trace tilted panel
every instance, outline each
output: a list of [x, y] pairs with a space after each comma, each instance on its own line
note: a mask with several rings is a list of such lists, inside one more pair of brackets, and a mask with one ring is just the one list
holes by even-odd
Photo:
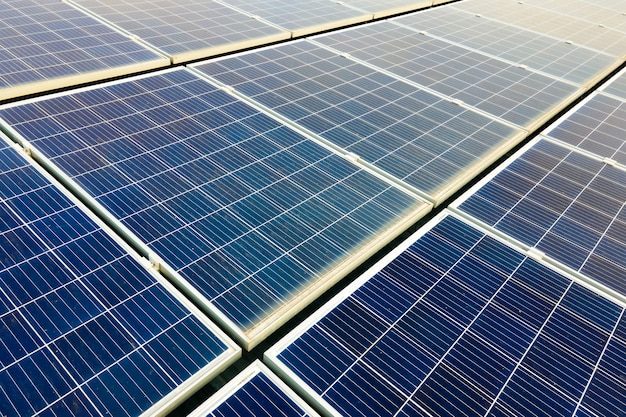
[[67, 195], [47, 176], [30, 164], [0, 137], [0, 338], [0, 414], [7, 416], [26, 415], [114, 415], [137, 416], [143, 413], [164, 412], [222, 370], [240, 354], [240, 350], [181, 296], [142, 264]]
[[306, 304], [430, 209], [430, 205], [396, 188], [251, 107], [186, 70], [180, 69], [0, 109], [0, 117], [10, 124], [18, 140], [24, 140], [53, 167], [77, 184], [127, 230], [138, 246], [146, 245], [171, 267], [174, 278], [236, 333], [240, 342], [250, 348]]

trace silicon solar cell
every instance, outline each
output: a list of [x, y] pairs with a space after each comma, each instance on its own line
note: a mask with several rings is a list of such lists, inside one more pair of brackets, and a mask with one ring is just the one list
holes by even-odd
[[168, 65], [168, 60], [118, 32], [62, 2], [50, 0], [34, 1], [24, 0], [22, 1], [4, 1], [0, 3], [0, 100], [12, 98], [43, 91]]
[[173, 63], [177, 63], [247, 48], [290, 38], [290, 33], [218, 2], [212, 1], [200, 2], [192, 0], [167, 0], [156, 2], [148, 0], [139, 1], [129, 0], [71, 0], [72, 2], [119, 27], [169, 56]]
[[260, 17], [265, 20], [290, 31], [295, 37], [367, 21], [373, 18], [373, 14], [363, 12], [347, 7], [341, 2], [333, 2], [326, 0], [258, 0], [254, 1], [236, 0], [225, 0], [228, 4], [246, 12]]
[[619, 415], [626, 403], [620, 380], [624, 365], [616, 357], [626, 346], [623, 334], [626, 319], [623, 306], [602, 297], [585, 286], [528, 257], [452, 216], [448, 216], [408, 240], [265, 354], [275, 372], [288, 377], [300, 392], [331, 415], [355, 416], [430, 415], [581, 415]]
[[618, 75], [612, 78], [610, 83], [607, 84], [602, 87], [602, 92], [610, 94], [620, 98], [626, 102], [626, 71], [621, 71]]
[[575, 270], [621, 295], [626, 295], [626, 233], [626, 170], [606, 164], [600, 159], [591, 157], [546, 140], [535, 143], [507, 165], [452, 205], [460, 210], [525, 244], [537, 248], [548, 256]]
[[390, 71], [399, 76], [464, 102], [479, 109], [528, 129], [539, 125], [553, 115], [579, 91], [578, 86], [537, 73], [441, 40], [420, 34], [416, 31], [387, 22], [381, 22], [315, 37], [315, 41], [382, 69]]
[[476, 171], [483, 167], [521, 139], [522, 131], [443, 99], [365, 65], [346, 58], [307, 41], [300, 41], [194, 65], [193, 68], [210, 76], [303, 127], [409, 185], [425, 193], [438, 202], [457, 189]]
[[0, 109], [0, 115], [12, 128], [17, 139], [28, 144], [43, 163], [71, 178], [127, 231], [139, 246], [146, 245], [166, 262], [161, 267], [202, 303], [217, 319], [225, 322], [243, 345], [251, 347], [360, 262], [431, 209], [431, 205], [396, 188], [224, 92], [189, 71], [178, 69]]
[[540, 33], [475, 15], [458, 9], [452, 6], [445, 6], [428, 10], [393, 19], [392, 22], [421, 31], [425, 31], [429, 34], [509, 61], [514, 64], [520, 64], [581, 85], [592, 85], [606, 75], [621, 62], [617, 57], [587, 48], [568, 43], [564, 40], [547, 36]]
[[601, 94], [594, 94], [566, 115], [550, 129], [546, 131], [546, 135], [603, 157], [613, 159], [626, 167], [626, 102]]
[[164, 412], [240, 356], [240, 350], [190, 304], [172, 293], [173, 288], [148, 270], [45, 175], [7, 144], [8, 140], [0, 136], [0, 341], [0, 415], [139, 415], [145, 412]]
[[422, 8], [430, 7], [433, 3], [432, 0], [415, 1], [405, 0], [389, 0], [382, 2], [375, 0], [348, 0], [343, 2], [345, 5], [369, 12], [373, 14], [374, 18], [380, 18], [400, 13], [416, 10]]
[[[579, 45], [620, 57], [626, 57], [626, 50], [623, 45], [626, 41], [626, 33], [606, 26], [602, 21], [590, 22], [583, 18], [583, 11], [579, 9], [577, 17], [564, 15], [558, 10], [547, 10], [524, 2], [489, 0], [473, 0], [458, 4], [454, 7], [474, 13], [479, 13], [484, 17], [497, 20], [501, 22], [534, 31]], [[564, 9], [572, 9], [575, 4], [560, 7]]]
[[263, 416], [272, 417], [276, 416], [293, 417], [318, 416], [318, 414], [313, 410], [301, 399], [281, 380], [259, 361], [256, 361], [234, 378], [222, 389], [194, 411], [188, 417], [259, 417]]

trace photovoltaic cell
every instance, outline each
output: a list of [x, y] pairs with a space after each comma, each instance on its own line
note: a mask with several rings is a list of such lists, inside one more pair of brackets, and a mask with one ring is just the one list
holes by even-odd
[[234, 359], [239, 350], [211, 325], [170, 292], [154, 275], [150, 273], [45, 176], [0, 138], [0, 341], [0, 414], [7, 416], [20, 415], [120, 415], [135, 416], [147, 411], [163, 411], [200, 382], [216, 374]]
[[611, 82], [606, 85], [602, 88], [602, 91], [611, 94], [620, 98], [626, 101], [626, 71], [622, 71], [616, 76], [612, 78]]
[[266, 357], [275, 369], [288, 375], [319, 404], [332, 414], [348, 416], [437, 415], [569, 415], [599, 412], [604, 415], [619, 415], [625, 403], [619, 373], [624, 367], [615, 361], [615, 356], [624, 346], [621, 330], [626, 324], [624, 308], [453, 217], [447, 216], [417, 238], [412, 238], [331, 302], [307, 322], [268, 351]]
[[531, 68], [582, 85], [593, 83], [613, 69], [619, 60], [613, 56], [594, 50], [568, 43], [563, 40], [547, 36], [540, 33], [475, 15], [450, 6], [445, 6], [428, 10], [393, 19], [394, 23], [407, 26], [419, 31], [426, 31], [431, 35], [507, 60], [513, 63], [526, 65]]
[[318, 416], [314, 411], [276, 376], [260, 362], [256, 361], [233, 379], [228, 384], [191, 414], [189, 417], [272, 417], [276, 416], [293, 417]]
[[16, 132], [89, 194], [176, 272], [183, 285], [234, 323], [243, 342], [258, 341], [257, 332], [266, 331], [293, 312], [293, 304], [301, 305], [361, 259], [429, 210], [430, 205], [393, 187], [242, 102], [186, 70], [180, 69], [4, 108], [0, 115]]
[[333, 2], [326, 0], [258, 0], [254, 1], [236, 0], [225, 0], [229, 4], [252, 15], [259, 16], [265, 20], [288, 30], [292, 33], [294, 37], [336, 28], [352, 24], [371, 20], [373, 15], [347, 7], [341, 2]]
[[306, 41], [299, 41], [223, 59], [197, 64], [194, 68], [214, 78], [315, 133], [337, 146], [357, 155], [365, 161], [439, 200], [466, 181], [472, 171], [515, 143], [521, 131], [433, 95], [395, 78]]
[[602, 157], [610, 158], [626, 166], [626, 102], [601, 94], [595, 94], [588, 100], [571, 112], [546, 133], [548, 136], [596, 154]]
[[552, 115], [578, 90], [577, 86], [537, 73], [441, 40], [420, 34], [413, 30], [386, 21], [328, 34], [313, 39], [318, 42], [378, 67], [392, 72], [398, 76], [423, 85], [508, 121], [527, 128], [540, 122]]
[[156, 2], [148, 0], [139, 1], [123, 0], [70, 0], [88, 11], [114, 24], [168, 55], [174, 63], [202, 58], [290, 38], [290, 33], [215, 1], [167, 0]]
[[[619, 57], [626, 57], [626, 51], [623, 45], [626, 41], [626, 32], [617, 30], [606, 26], [606, 22], [600, 21], [590, 21], [585, 18], [583, 9], [574, 9], [575, 4], [562, 3], [558, 9], [550, 10], [524, 2], [491, 0], [480, 0], [461, 3], [453, 7], [470, 12], [480, 14], [484, 17], [497, 20], [501, 22], [534, 31], [595, 50], [600, 51]], [[561, 13], [568, 10], [576, 10], [577, 16], [568, 15]], [[602, 9], [602, 5], [596, 5], [595, 9]]]
[[494, 176], [475, 192], [459, 202], [459, 209], [494, 228], [544, 252], [550, 257], [604, 285], [622, 295], [626, 295], [626, 171], [622, 168], [615, 167], [543, 139], [536, 143]]
[[118, 32], [68, 5], [64, 2], [49, 0], [36, 1], [25, 0], [21, 1], [4, 1], [0, 3], [0, 100], [90, 81], [167, 65], [169, 61]]

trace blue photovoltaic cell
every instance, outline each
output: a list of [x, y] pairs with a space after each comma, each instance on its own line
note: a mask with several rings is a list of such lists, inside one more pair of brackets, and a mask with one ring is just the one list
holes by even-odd
[[528, 245], [536, 247], [551, 257], [626, 296], [626, 171], [544, 140], [535, 144], [460, 205], [459, 209]]
[[626, 102], [601, 94], [595, 94], [592, 98], [554, 127], [548, 131], [547, 135], [601, 156], [610, 158], [626, 166]]
[[5, 416], [30, 415], [140, 415], [169, 394], [182, 395], [181, 385], [200, 373], [215, 372], [210, 366], [223, 366], [226, 357], [235, 355], [231, 348], [160, 284], [93, 221], [12, 148], [0, 144], [0, 341], [0, 414]]
[[388, 70], [399, 76], [430, 88], [494, 115], [521, 126], [527, 126], [553, 111], [577, 90], [577, 86], [531, 71], [514, 66], [510, 64], [441, 40], [423, 35], [413, 30], [386, 21], [315, 37], [316, 41], [383, 69]]
[[579, 84], [584, 84], [603, 74], [616, 63], [616, 57], [598, 51], [567, 43], [563, 40], [545, 35], [516, 26], [485, 18], [449, 6], [436, 8], [391, 20], [395, 23], [407, 26], [418, 31], [425, 31], [429, 34], [518, 64], [523, 64], [533, 69]]
[[[161, 58], [155, 53], [63, 2], [52, 0], [33, 1], [22, 0], [0, 2], [0, 99], [11, 93], [8, 88], [25, 85], [34, 85], [38, 82], [75, 76], [138, 64], [150, 65], [151, 60], [157, 66]], [[31, 94], [37, 91], [36, 85], [22, 93]], [[56, 88], [63, 85], [57, 83]]]
[[[626, 324], [623, 308], [448, 215], [397, 257], [340, 301], [314, 324], [270, 355], [273, 364], [292, 372], [343, 416], [441, 415], [573, 415], [576, 410], [619, 416], [625, 400], [620, 373], [625, 367], [614, 359], [617, 351], [624, 346], [619, 330]], [[389, 314], [390, 308], [377, 302], [384, 298], [395, 306], [395, 314]]]
[[626, 101], [626, 72], [621, 72], [618, 76], [614, 77], [609, 84], [604, 87], [602, 91], [608, 93], [612, 94]]
[[312, 284], [325, 279], [325, 273], [341, 262], [358, 256], [361, 249], [428, 205], [380, 180], [185, 70], [176, 70], [45, 100], [4, 108], [0, 114], [20, 134], [74, 180], [161, 257], [189, 283], [240, 327], [246, 330]]
[[227, 0], [226, 3], [253, 15], [258, 16], [267, 21], [301, 35], [318, 31], [336, 28], [351, 23], [361, 22], [372, 19], [372, 15], [352, 9], [339, 2], [332, 2], [325, 0]]
[[169, 55], [177, 62], [222, 53], [288, 38], [290, 33], [225, 5], [214, 1], [174, 0], [165, 0], [157, 2], [146, 0], [139, 1], [133, 0], [72, 0], [77, 4], [138, 37], [147, 43]]
[[438, 194], [457, 181], [467, 180], [469, 170], [500, 147], [506, 146], [518, 132], [513, 128], [442, 99], [404, 82], [306, 41], [301, 41], [201, 64], [194, 68], [211, 76], [310, 130], [338, 146], [356, 154], [364, 160], [417, 188], [429, 194]]
[[[194, 417], [273, 417], [277, 416], [288, 417], [305, 417], [311, 415], [293, 400], [292, 393], [287, 393], [270, 378], [265, 370], [257, 369], [254, 374], [239, 382], [241, 386], [217, 404], [211, 405], [211, 399], [204, 403], [208, 406], [206, 412], [199, 409], [194, 413]], [[250, 367], [259, 367], [254, 364]]]

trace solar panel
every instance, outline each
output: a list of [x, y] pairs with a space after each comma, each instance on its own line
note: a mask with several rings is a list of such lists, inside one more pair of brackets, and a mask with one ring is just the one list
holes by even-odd
[[138, 415], [144, 412], [165, 412], [240, 356], [240, 350], [188, 302], [173, 292], [173, 288], [145, 266], [72, 199], [48, 176], [37, 169], [8, 144], [8, 140], [3, 135], [0, 139], [0, 325], [0, 413], [5, 416], [26, 415]]
[[325, 0], [226, 0], [227, 3], [252, 15], [258, 16], [265, 20], [288, 30], [296, 37], [367, 21], [373, 18], [372, 14], [347, 7], [341, 2], [333, 2]]
[[8, 99], [44, 91], [168, 65], [168, 60], [118, 32], [60, 1], [47, 0], [37, 1], [24, 0], [0, 2], [0, 100]]
[[[480, 14], [484, 17], [538, 32], [563, 40], [622, 58], [626, 57], [626, 51], [624, 47], [626, 40], [626, 32], [619, 31], [600, 24], [603, 22], [590, 22], [580, 16], [568, 16], [563, 14], [558, 10], [551, 11], [524, 2], [491, 0], [467, 1], [454, 6], [460, 9], [470, 12]], [[571, 10], [573, 5], [564, 4], [558, 9]]]
[[566, 42], [566, 40], [547, 36], [540, 33], [469, 13], [452, 6], [446, 6], [428, 10], [393, 19], [394, 23], [407, 26], [419, 31], [425, 31], [429, 34], [496, 57], [507, 60], [514, 64], [521, 64], [580, 85], [592, 86], [621, 62], [615, 56]]
[[459, 100], [484, 111], [528, 129], [541, 125], [580, 92], [577, 85], [564, 82], [547, 76], [438, 39], [423, 35], [415, 31], [386, 21], [322, 35], [313, 39], [317, 42], [375, 66]]
[[546, 131], [546, 135], [603, 157], [609, 158], [626, 166], [626, 102], [601, 94], [594, 94], [555, 123], [553, 127]]
[[461, 211], [525, 244], [536, 248], [552, 258], [622, 296], [626, 295], [626, 171], [622, 168], [605, 163], [602, 159], [589, 156], [544, 139], [535, 143], [514, 159], [453, 204]]
[[199, 2], [192, 0], [165, 0], [156, 2], [149, 0], [136, 1], [132, 0], [67, 0], [110, 22], [169, 56], [174, 64], [234, 51], [290, 38], [290, 33], [216, 1]]
[[18, 141], [27, 142], [41, 161], [72, 180], [97, 202], [104, 215], [112, 217], [139, 247], [147, 247], [165, 261], [161, 268], [190, 292], [247, 347], [254, 346], [299, 309], [431, 209], [431, 205], [395, 187], [247, 105], [183, 68], [2, 108], [0, 115], [11, 127]]
[[346, 58], [307, 41], [300, 41], [198, 64], [194, 64], [193, 68], [208, 75], [345, 150], [352, 153], [378, 169], [429, 195], [437, 203], [459, 187], [479, 170], [519, 140], [522, 131], [444, 99], [381, 72], [373, 68]]
[[626, 101], [626, 71], [622, 70], [619, 74], [612, 78], [610, 83], [607, 84], [602, 87], [602, 92], [616, 96]]
[[342, 2], [349, 7], [353, 7], [365, 11], [372, 13], [375, 19], [390, 16], [396, 14], [412, 11], [423, 8], [429, 7], [433, 4], [432, 0], [413, 1], [409, 0], [387, 0], [383, 2], [375, 0], [347, 0]]
[[287, 376], [298, 390], [330, 415], [356, 416], [475, 415], [620, 415], [626, 403], [621, 377], [624, 367], [620, 352], [626, 347], [623, 331], [626, 327], [625, 307], [599, 295], [581, 283], [561, 274], [452, 216], [447, 216], [413, 236], [266, 353], [266, 360], [276, 372]]
[[217, 393], [188, 416], [191, 417], [259, 417], [263, 416], [272, 417], [276, 416], [293, 417], [318, 416], [318, 414], [300, 398], [279, 378], [275, 374], [259, 361], [255, 361], [233, 379]]

